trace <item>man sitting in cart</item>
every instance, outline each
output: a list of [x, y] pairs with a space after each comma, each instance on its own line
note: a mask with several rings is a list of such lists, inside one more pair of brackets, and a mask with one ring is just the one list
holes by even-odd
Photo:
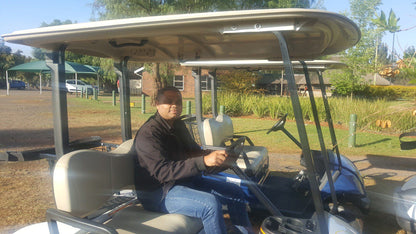
[[239, 186], [225, 182], [201, 179], [201, 174], [218, 172], [227, 168], [229, 161], [235, 160], [234, 155], [228, 155], [225, 150], [211, 151], [204, 151], [192, 138], [180, 116], [182, 111], [182, 97], [180, 91], [174, 87], [166, 87], [157, 91], [156, 102], [157, 111], [138, 131], [135, 137], [135, 146], [137, 154], [135, 161], [135, 184], [139, 199], [145, 209], [158, 212], [169, 213], [177, 213], [201, 219], [206, 233], [226, 233], [227, 229], [223, 217], [222, 204], [227, 205], [232, 224], [240, 230], [251, 232], [251, 226], [248, 216], [243, 192]]

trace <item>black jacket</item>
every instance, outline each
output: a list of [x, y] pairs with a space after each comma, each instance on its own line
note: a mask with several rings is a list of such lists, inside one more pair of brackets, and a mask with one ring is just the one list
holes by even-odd
[[165, 196], [171, 187], [176, 183], [190, 179], [194, 176], [198, 175], [206, 169], [203, 159], [203, 155], [206, 154], [192, 138], [183, 121], [179, 120], [175, 121], [173, 128], [157, 113], [151, 117], [147, 121], [138, 131], [135, 137], [135, 147], [137, 154], [137, 158], [135, 158], [135, 182], [136, 190], [147, 191], [153, 191], [159, 188], [163, 187], [163, 195]]

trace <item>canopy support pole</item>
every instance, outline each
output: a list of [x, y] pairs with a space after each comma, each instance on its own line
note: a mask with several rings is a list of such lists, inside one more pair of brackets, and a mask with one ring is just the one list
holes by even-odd
[[201, 69], [199, 68], [195, 69], [192, 69], [192, 75], [194, 79], [195, 94], [195, 98], [196, 118], [198, 125], [202, 124], [202, 94], [201, 90], [200, 81]]
[[53, 112], [54, 132], [55, 152], [57, 159], [58, 159], [66, 153], [69, 152], [69, 142], [68, 123], [67, 100], [67, 94], [65, 86], [65, 46], [61, 46], [60, 48], [47, 55], [46, 65], [51, 69], [52, 85], [52, 104]]
[[205, 142], [202, 125], [203, 118], [202, 107], [202, 101], [201, 82], [201, 78], [200, 80], [201, 74], [201, 68], [194, 68], [196, 69], [192, 69], [192, 75], [194, 79], [195, 99], [195, 104], [196, 120], [198, 128], [198, 131], [200, 138], [202, 144], [205, 145]]
[[131, 120], [130, 97], [130, 83], [127, 76], [128, 71], [127, 65], [129, 58], [124, 56], [124, 59], [118, 63], [113, 64], [118, 70], [117, 72], [120, 78], [120, 103], [121, 125], [122, 142], [132, 139]]
[[[217, 105], [217, 87], [216, 70], [208, 72], [211, 79], [211, 98], [212, 112], [213, 118], [216, 118], [218, 116]], [[208, 84], [207, 85], [208, 87]]]
[[[316, 103], [313, 92], [310, 78], [308, 69], [306, 63], [303, 61], [299, 61], [302, 65], [305, 77], [305, 79], [308, 91], [312, 109], [313, 116], [315, 124], [317, 131], [319, 142], [320, 142], [321, 152], [323, 156], [324, 166], [326, 172], [324, 176], [326, 176], [330, 188], [332, 201], [334, 205], [331, 209], [331, 214], [336, 214], [338, 209], [338, 201], [335, 190], [334, 183], [333, 174], [330, 167], [329, 157], [327, 152], [321, 127], [317, 108]], [[324, 183], [321, 183], [320, 189], [323, 189]], [[335, 173], [336, 176], [339, 173]]]
[[310, 184], [311, 192], [315, 208], [316, 213], [318, 218], [318, 233], [328, 233], [328, 227], [324, 212], [322, 201], [319, 189], [319, 185], [317, 180], [315, 176], [316, 172], [313, 161], [308, 139], [305, 126], [300, 103], [295, 82], [293, 68], [290, 58], [286, 41], [282, 33], [278, 31], [273, 31], [274, 34], [278, 39], [284, 65], [285, 74], [287, 81], [295, 117], [301, 144], [302, 146], [302, 153], [305, 159], [306, 164], [307, 168], [307, 176]]
[[328, 123], [330, 134], [332, 142], [332, 146], [335, 151], [338, 160], [339, 166], [338, 170], [342, 170], [342, 165], [340, 153], [335, 132], [332, 117], [330, 111], [330, 109], [327, 96], [323, 78], [322, 73], [322, 71], [318, 70], [317, 72], [319, 80], [320, 86], [321, 91], [324, 105], [326, 114], [326, 118]]

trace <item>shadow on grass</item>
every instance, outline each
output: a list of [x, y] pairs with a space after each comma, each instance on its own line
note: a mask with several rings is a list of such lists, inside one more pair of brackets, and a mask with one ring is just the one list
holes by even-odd
[[364, 144], [359, 144], [354, 146], [358, 148], [362, 147], [366, 147], [369, 146], [374, 145], [385, 142], [393, 140], [390, 138], [385, 138], [383, 139], [382, 139], [372, 142]]

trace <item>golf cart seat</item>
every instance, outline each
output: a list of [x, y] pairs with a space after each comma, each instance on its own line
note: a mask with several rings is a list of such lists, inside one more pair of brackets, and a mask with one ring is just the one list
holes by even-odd
[[[136, 202], [135, 196], [128, 202], [124, 203], [123, 208], [116, 207], [110, 216], [101, 215], [99, 219], [95, 213], [100, 210], [107, 201], [128, 187], [134, 191], [134, 159], [135, 153], [134, 140], [130, 139], [111, 152], [103, 152], [92, 150], [79, 150], [66, 154], [60, 158], [56, 164], [53, 177], [53, 190], [57, 209], [48, 209], [47, 218], [50, 226], [56, 225], [56, 221], [63, 222], [89, 232], [96, 233], [100, 230], [105, 230], [105, 233], [197, 233], [203, 228], [201, 220], [178, 214], [163, 214], [144, 210], [140, 203]], [[88, 217], [96, 217], [91, 219]]]
[[[225, 146], [226, 142], [231, 141], [235, 139], [244, 136], [239, 135], [234, 135], [233, 124], [231, 118], [226, 115], [222, 114], [218, 115], [216, 119], [211, 118], [203, 120], [203, 133], [204, 145], [211, 146]], [[255, 176], [259, 175], [263, 176], [268, 168], [269, 161], [267, 148], [260, 146], [254, 146], [253, 142], [245, 135], [246, 139], [249, 144], [244, 146], [243, 150], [247, 157], [250, 165], [247, 165], [243, 157], [241, 155], [238, 159], [236, 163], [241, 169], [245, 170], [248, 175], [247, 170], [251, 171]]]

